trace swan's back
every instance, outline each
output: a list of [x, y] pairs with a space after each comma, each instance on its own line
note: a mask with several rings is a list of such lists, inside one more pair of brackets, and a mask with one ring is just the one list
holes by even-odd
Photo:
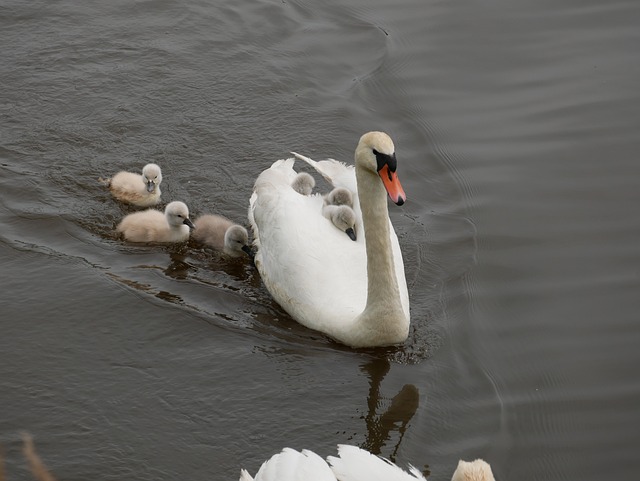
[[241, 471], [240, 481], [337, 481], [332, 471], [325, 461], [318, 455], [308, 450], [304, 450], [300, 452], [289, 448], [284, 448], [282, 452], [275, 455], [263, 463], [256, 476], [253, 479], [245, 469]]
[[[356, 446], [348, 445], [338, 445], [338, 456], [329, 456], [326, 463], [319, 455], [307, 450], [298, 451], [286, 448], [263, 463], [254, 480], [246, 470], [241, 470], [240, 481], [427, 481], [424, 475], [417, 469], [410, 465], [407, 471], [403, 470], [393, 463]], [[490, 465], [480, 458], [470, 462], [460, 461], [451, 481], [495, 481]]]
[[338, 457], [329, 456], [327, 459], [337, 479], [343, 481], [426, 481], [426, 479], [419, 470], [409, 465], [409, 472], [403, 470], [399, 467], [387, 460], [355, 446], [347, 445], [338, 445]]
[[262, 172], [256, 181], [250, 203], [249, 218], [254, 234], [254, 243], [257, 249], [255, 262], [268, 289], [277, 302], [293, 317], [307, 327], [331, 333], [331, 324], [345, 328], [366, 306], [367, 284], [352, 281], [366, 277], [366, 254], [362, 238], [354, 242], [322, 215], [323, 200], [321, 195], [301, 196], [290, 186], [297, 173], [293, 170], [294, 159], [276, 161], [271, 167]]

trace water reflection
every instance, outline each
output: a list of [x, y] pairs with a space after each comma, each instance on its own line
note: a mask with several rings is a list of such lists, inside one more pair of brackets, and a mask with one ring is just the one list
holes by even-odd
[[391, 439], [393, 431], [398, 433], [397, 440], [390, 453], [384, 455], [395, 462], [395, 457], [399, 449], [409, 423], [419, 407], [419, 390], [412, 384], [405, 384], [392, 399], [387, 409], [378, 414], [378, 410], [388, 398], [382, 395], [380, 387], [383, 380], [389, 371], [391, 364], [385, 357], [380, 359], [372, 359], [360, 367], [369, 376], [369, 392], [367, 398], [368, 413], [364, 416], [367, 429], [367, 434], [365, 442], [361, 447], [375, 454], [381, 454], [382, 447]]
[[188, 276], [188, 272], [191, 267], [186, 261], [186, 255], [181, 252], [170, 252], [170, 262], [166, 269], [164, 269], [164, 273], [169, 277], [180, 280], [185, 280]]

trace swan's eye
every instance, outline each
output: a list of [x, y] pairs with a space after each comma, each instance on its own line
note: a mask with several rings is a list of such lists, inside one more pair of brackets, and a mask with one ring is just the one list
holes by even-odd
[[377, 170], [380, 171], [386, 164], [388, 167], [390, 172], [395, 172], [397, 168], [397, 162], [396, 158], [395, 153], [390, 155], [381, 153], [374, 149], [371, 149], [376, 157], [377, 165]]

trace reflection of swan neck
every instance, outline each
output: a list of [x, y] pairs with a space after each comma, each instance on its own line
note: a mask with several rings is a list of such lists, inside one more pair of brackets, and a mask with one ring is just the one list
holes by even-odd
[[400, 295], [396, 277], [391, 243], [386, 190], [377, 174], [361, 167], [356, 167], [356, 177], [364, 230], [367, 262], [367, 276], [368, 284], [367, 305], [361, 316], [360, 320], [370, 327], [390, 334], [397, 329], [402, 341], [406, 335], [405, 318], [400, 299]]

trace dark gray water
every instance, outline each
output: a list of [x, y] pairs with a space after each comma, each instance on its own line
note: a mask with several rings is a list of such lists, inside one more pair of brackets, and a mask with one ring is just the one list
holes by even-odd
[[[60, 480], [236, 480], [241, 466], [254, 472], [263, 461], [286, 445], [332, 455], [338, 443], [358, 444], [404, 464], [428, 468], [434, 481], [449, 479], [459, 458], [485, 457], [499, 480], [638, 480], [636, 456], [640, 447], [640, 321], [640, 188], [640, 3], [633, 1], [352, 1], [226, 0], [61, 2], [4, 2], [0, 7], [0, 316], [0, 435], [10, 480], [29, 478], [20, 450], [20, 431], [30, 431], [45, 462]], [[399, 176], [410, 200], [390, 211], [404, 254], [412, 307], [412, 331], [403, 347], [350, 351], [292, 322], [270, 298], [253, 267], [189, 245], [156, 248], [126, 245], [112, 233], [117, 221], [132, 209], [116, 203], [96, 180], [122, 169], [137, 170], [152, 160], [164, 168], [163, 200], [184, 200], [194, 213], [219, 212], [243, 223], [254, 178], [273, 161], [295, 150], [315, 158], [332, 157], [350, 161], [359, 135], [370, 129], [386, 130], [396, 140]]]

